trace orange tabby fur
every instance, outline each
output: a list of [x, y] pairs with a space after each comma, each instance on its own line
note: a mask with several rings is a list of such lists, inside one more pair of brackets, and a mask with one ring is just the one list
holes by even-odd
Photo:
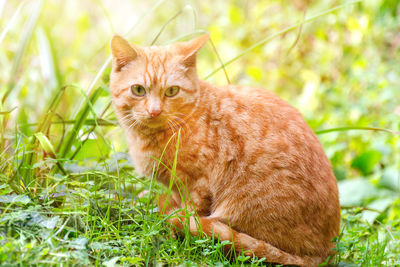
[[[191, 41], [164, 46], [142, 47], [131, 45], [121, 37], [115, 35], [112, 41], [113, 69], [111, 76], [111, 89], [115, 111], [126, 134], [132, 159], [138, 172], [150, 178], [159, 158], [166, 165], [158, 171], [157, 179], [166, 185], [170, 184], [172, 166], [176, 152], [177, 130], [181, 129], [177, 158], [176, 175], [172, 195], [168, 199], [164, 196], [160, 198], [160, 210], [168, 214], [187, 205], [187, 201], [181, 199], [182, 191], [178, 184], [184, 184], [199, 217], [198, 223], [192, 216], [189, 223], [191, 234], [198, 235], [219, 236], [220, 240], [231, 240], [235, 249], [260, 258], [264, 257], [270, 262], [288, 265], [315, 266], [324, 261], [335, 245], [330, 240], [338, 235], [340, 214], [337, 185], [329, 162], [318, 140], [297, 110], [270, 92], [263, 89], [230, 85], [217, 87], [198, 79], [196, 68], [196, 52], [208, 41], [208, 35], [203, 35]], [[135, 96], [129, 87], [134, 84], [143, 85], [146, 91], [144, 96]], [[175, 97], [165, 97], [165, 90], [172, 86], [179, 86], [180, 90]], [[175, 218], [170, 222], [182, 229], [182, 220]], [[150, 115], [154, 110], [158, 113], [154, 118]]]

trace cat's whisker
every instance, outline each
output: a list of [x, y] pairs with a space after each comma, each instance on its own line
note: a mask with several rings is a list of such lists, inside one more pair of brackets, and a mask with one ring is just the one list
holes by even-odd
[[129, 118], [127, 118], [123, 120], [120, 120], [120, 124], [123, 125], [129, 125], [130, 124], [132, 120]]
[[176, 132], [177, 132], [180, 133], [178, 132], [182, 133], [182, 128], [174, 121], [172, 121], [176, 128]]
[[136, 120], [128, 127], [128, 131], [136, 125], [139, 125], [141, 123], [137, 120]]
[[173, 116], [175, 120], [176, 120], [180, 121], [178, 122], [182, 127], [181, 126], [182, 132], [183, 134], [186, 129], [188, 130], [190, 135], [193, 133], [191, 129], [188, 126], [188, 125], [187, 121], [183, 119], [178, 116]]
[[[191, 135], [193, 133], [191, 129], [188, 126], [187, 120], [195, 113], [193, 112], [189, 113], [191, 114], [187, 114], [180, 112], [176, 112], [174, 116], [175, 119], [179, 120], [182, 125], [184, 126], [182, 128], [184, 131], [185, 127], [189, 130], [189, 134]], [[180, 114], [184, 116], [184, 118], [182, 118], [176, 115], [176, 114]]]
[[133, 113], [129, 112], [130, 113], [126, 115], [121, 118], [120, 119], [120, 123], [125, 125], [128, 127], [128, 131], [140, 122], [135, 118]]
[[171, 124], [172, 124], [175, 130], [175, 133], [176, 135], [179, 130], [179, 125], [178, 125], [172, 120], [171, 119]]
[[172, 121], [168, 119], [167, 124], [168, 122], [168, 125], [171, 130], [173, 134], [171, 135], [174, 136], [176, 134], [171, 122]]
[[122, 123], [129, 123], [136, 120], [134, 118], [133, 116], [126, 116], [120, 119], [121, 124]]
[[122, 120], [128, 117], [132, 116], [132, 114], [130, 113], [128, 114], [127, 114], [124, 116], [119, 119]]
[[121, 113], [121, 117], [122, 115], [121, 119], [129, 116], [132, 116], [133, 114], [131, 110], [127, 110], [122, 112]]
[[[179, 131], [180, 130], [183, 135], [184, 133], [184, 127], [185, 125], [175, 121], [176, 120], [173, 120], [174, 121], [172, 121], [175, 126], [176, 124], [176, 129], [177, 127]], [[176, 118], [176, 116], [174, 116], [174, 119], [177, 119]]]

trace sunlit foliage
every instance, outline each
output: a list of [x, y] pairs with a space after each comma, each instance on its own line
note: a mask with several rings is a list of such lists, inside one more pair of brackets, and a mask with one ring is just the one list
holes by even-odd
[[[199, 76], [217, 84], [231, 83], [258, 86], [273, 91], [299, 109], [320, 139], [333, 166], [339, 185], [343, 217], [343, 230], [338, 242], [336, 262], [352, 262], [360, 266], [399, 265], [400, 241], [400, 119], [400, 4], [395, 0], [336, 1], [332, 0], [254, 1], [225, 0], [123, 1], [104, 0], [32, 1], [0, 0], [0, 262], [20, 264], [56, 264], [61, 260], [71, 264], [139, 265], [160, 262], [171, 264], [228, 264], [222, 253], [222, 244], [200, 239], [175, 240], [169, 237], [168, 229], [154, 210], [153, 198], [163, 189], [152, 182], [137, 176], [130, 166], [125, 139], [117, 125], [110, 101], [108, 80], [110, 57], [109, 40], [114, 33], [119, 33], [138, 45], [161, 45], [188, 38], [205, 31], [210, 33], [211, 41], [199, 54]], [[146, 188], [153, 193], [140, 198], [136, 196]], [[245, 258], [239, 256], [234, 264], [240, 264]], [[261, 264], [256, 258], [251, 264]]]

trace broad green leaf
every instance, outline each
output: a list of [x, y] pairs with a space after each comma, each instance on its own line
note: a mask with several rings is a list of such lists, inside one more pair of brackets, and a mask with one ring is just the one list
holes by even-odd
[[243, 256], [241, 255], [237, 257], [238, 260], [242, 262], [246, 261], [251, 258], [249, 257], [251, 256]]
[[90, 139], [86, 140], [77, 154], [75, 158], [77, 160], [81, 160], [91, 158], [101, 158], [107, 156], [110, 151], [110, 148], [103, 138], [98, 138], [96, 139]]
[[360, 178], [356, 179], [339, 181], [338, 185], [339, 189], [340, 202], [341, 206], [359, 206], [363, 204], [365, 200], [378, 196], [378, 190], [370, 183], [367, 180]]
[[120, 258], [121, 257], [117, 256], [115, 257], [114, 257], [108, 260], [103, 262], [103, 265], [107, 267], [112, 267], [117, 266], [117, 262]]
[[23, 195], [12, 194], [8, 195], [1, 195], [0, 198], [0, 203], [16, 203], [27, 204], [32, 201], [31, 200], [27, 195]]
[[86, 245], [88, 241], [85, 237], [80, 237], [75, 239], [68, 245], [71, 247], [78, 250], [82, 250], [86, 249]]
[[59, 216], [55, 216], [48, 219], [41, 220], [39, 224], [44, 227], [48, 229], [54, 229], [60, 219]]
[[386, 210], [393, 202], [394, 199], [392, 198], [384, 198], [382, 199], [378, 199], [370, 203], [367, 207], [377, 211], [372, 211], [368, 210], [363, 212], [362, 217], [362, 218], [366, 220], [371, 224], [375, 221], [375, 220], [380, 214], [380, 212], [382, 212]]
[[383, 186], [392, 190], [398, 192], [400, 191], [400, 170], [392, 167], [391, 168], [387, 168], [383, 173], [381, 180], [379, 181], [379, 185], [382, 186]]
[[388, 215], [388, 219], [392, 221], [398, 221], [400, 218], [400, 198], [397, 199], [397, 200], [393, 202], [389, 212]]
[[371, 173], [376, 164], [380, 161], [382, 156], [380, 152], [376, 151], [368, 151], [361, 154], [354, 159], [351, 165], [352, 167], [357, 169], [360, 170], [363, 175], [367, 175]]

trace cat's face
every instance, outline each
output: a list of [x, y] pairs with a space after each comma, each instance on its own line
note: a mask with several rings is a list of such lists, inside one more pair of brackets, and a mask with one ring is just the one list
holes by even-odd
[[144, 126], [150, 128], [160, 128], [172, 127], [177, 123], [182, 123], [185, 117], [189, 115], [196, 105], [199, 95], [199, 87], [196, 69], [196, 53], [205, 43], [208, 38], [206, 34], [188, 42], [178, 43], [161, 47], [139, 47], [131, 45], [125, 40], [118, 36], [114, 36], [111, 45], [113, 57], [113, 66], [110, 83], [114, 106], [118, 117], [123, 127], [132, 128], [136, 126]]

